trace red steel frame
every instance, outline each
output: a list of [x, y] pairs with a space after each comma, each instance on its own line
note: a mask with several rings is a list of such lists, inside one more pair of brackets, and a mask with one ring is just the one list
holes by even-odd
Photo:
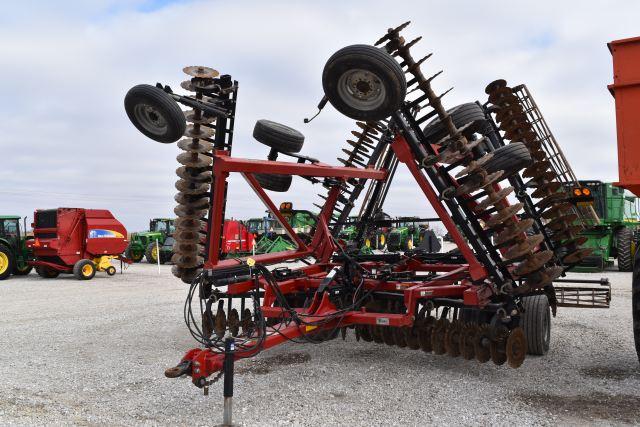
[[[367, 312], [365, 307], [358, 311], [346, 311], [341, 317], [326, 321], [326, 316], [336, 314], [338, 310], [326, 293], [316, 293], [309, 307], [295, 309], [305, 316], [306, 322], [323, 321], [317, 326], [291, 324], [264, 338], [261, 348], [247, 351], [236, 350], [235, 359], [253, 356], [262, 349], [267, 349], [308, 333], [355, 325], [379, 325], [401, 327], [412, 326], [415, 319], [417, 303], [432, 298], [459, 298], [468, 306], [484, 306], [488, 301], [488, 296], [472, 283], [487, 279], [487, 271], [471, 250], [427, 179], [418, 167], [409, 145], [402, 135], [397, 135], [391, 146], [400, 162], [405, 163], [427, 199], [433, 207], [468, 264], [426, 264], [411, 258], [396, 266], [396, 271], [408, 271], [441, 273], [424, 281], [406, 282], [365, 279], [363, 289], [402, 293], [406, 309], [405, 314]], [[328, 224], [340, 190], [337, 185], [332, 188], [319, 215], [315, 233], [310, 244], [306, 245], [296, 234], [254, 177], [254, 173], [282, 174], [313, 177], [330, 177], [338, 179], [361, 178], [384, 180], [388, 175], [387, 171], [370, 168], [337, 167], [321, 163], [307, 164], [232, 158], [227, 151], [215, 151], [213, 169], [214, 181], [211, 209], [208, 258], [204, 266], [205, 270], [215, 270], [238, 265], [238, 259], [220, 259], [220, 232], [222, 228], [227, 178], [230, 173], [241, 173], [255, 192], [297, 245], [297, 249], [275, 253], [252, 256], [256, 263], [270, 264], [313, 256], [317, 263], [298, 268], [305, 276], [277, 282], [282, 294], [305, 290], [310, 291], [317, 290], [323, 278], [337, 265], [329, 261], [337, 249], [328, 229]], [[200, 387], [206, 384], [206, 377], [223, 369], [224, 355], [206, 349], [194, 348], [185, 354], [182, 361], [191, 361], [192, 382]], [[287, 316], [280, 307], [273, 306], [276, 298], [264, 279], [260, 279], [260, 286], [265, 290], [261, 308], [264, 318], [282, 318]], [[244, 294], [254, 288], [254, 283], [250, 280], [229, 285], [226, 292], [231, 295]], [[362, 262], [361, 267], [371, 270], [383, 265], [379, 262]]]

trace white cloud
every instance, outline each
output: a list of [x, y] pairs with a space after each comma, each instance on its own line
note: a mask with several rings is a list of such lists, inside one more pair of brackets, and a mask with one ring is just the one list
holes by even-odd
[[[176, 88], [184, 77], [180, 69], [185, 65], [210, 65], [241, 81], [234, 155], [265, 159], [268, 150], [250, 138], [254, 121], [260, 118], [269, 118], [299, 128], [307, 137], [304, 153], [332, 163], [353, 125], [329, 107], [313, 123], [304, 126], [301, 119], [313, 113], [321, 94], [320, 74], [325, 61], [335, 50], [347, 44], [372, 42], [388, 28], [411, 18], [406, 37], [424, 35], [417, 49], [434, 53], [424, 72], [446, 71], [434, 83], [439, 91], [455, 85], [455, 90], [443, 100], [447, 106], [484, 98], [485, 83], [499, 77], [528, 85], [580, 178], [617, 179], [614, 105], [605, 85], [611, 82], [611, 59], [605, 43], [613, 39], [636, 35], [640, 5], [635, 2], [403, 2], [287, 2], [277, 1], [176, 3], [163, 6], [150, 1], [24, 2], [4, 7], [0, 27], [0, 89], [6, 102], [0, 107], [0, 144], [4, 166], [0, 169], [2, 213], [32, 214], [33, 209], [68, 205], [110, 208], [132, 231], [146, 226], [148, 217], [172, 214], [177, 147], [156, 144], [139, 134], [128, 121], [122, 106], [123, 96], [132, 85], [160, 81]], [[390, 214], [432, 215], [426, 202], [417, 207], [417, 188], [402, 171], [387, 202]], [[245, 217], [261, 214], [262, 208], [231, 192], [229, 215]], [[290, 195], [276, 197], [279, 202], [290, 196], [300, 208], [310, 208], [317, 191], [305, 183], [296, 184]], [[242, 179], [233, 181], [239, 192], [247, 191]]]

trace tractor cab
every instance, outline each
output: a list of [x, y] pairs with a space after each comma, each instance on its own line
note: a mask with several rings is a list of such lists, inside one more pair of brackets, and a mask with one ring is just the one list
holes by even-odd
[[155, 218], [150, 220], [149, 231], [154, 232], [164, 233], [166, 237], [173, 234], [175, 230], [174, 219], [162, 218]]
[[[148, 231], [136, 232], [131, 234], [130, 238], [130, 242], [125, 252], [126, 257], [134, 262], [140, 262], [144, 257], [150, 263], [158, 263], [158, 256], [161, 264], [165, 263], [171, 259], [172, 253], [170, 249], [174, 243], [165, 244], [165, 241], [174, 234], [175, 230], [174, 219], [168, 218], [152, 218], [149, 223], [149, 227]], [[160, 256], [158, 250], [158, 249], [160, 249]]]
[[7, 278], [12, 274], [23, 275], [28, 274], [32, 267], [26, 264], [30, 257], [30, 253], [26, 245], [26, 222], [21, 230], [20, 216], [0, 216], [0, 280]]
[[279, 211], [288, 222], [296, 233], [305, 235], [310, 237], [317, 222], [317, 215], [307, 210], [297, 210], [293, 208], [293, 204], [290, 202], [282, 202], [279, 208]]

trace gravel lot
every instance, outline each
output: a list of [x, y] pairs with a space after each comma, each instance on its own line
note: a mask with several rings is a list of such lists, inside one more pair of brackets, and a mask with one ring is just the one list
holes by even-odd
[[[237, 364], [235, 420], [244, 425], [393, 425], [456, 424], [640, 424], [640, 372], [633, 347], [630, 306], [631, 274], [611, 271], [604, 274], [578, 275], [593, 278], [608, 275], [613, 287], [613, 302], [610, 310], [561, 309], [553, 323], [551, 351], [544, 357], [528, 357], [523, 366], [517, 370], [415, 351], [355, 341], [353, 335], [320, 345], [306, 344], [287, 344]], [[208, 398], [187, 379], [170, 380], [163, 377], [164, 367], [173, 366], [194, 343], [183, 324], [181, 311], [186, 287], [170, 275], [170, 266], [163, 266], [160, 275], [154, 265], [138, 264], [111, 278], [100, 272], [91, 282], [81, 282], [67, 276], [46, 280], [33, 274], [0, 282], [0, 424], [209, 425], [221, 422], [222, 383], [214, 384]]]

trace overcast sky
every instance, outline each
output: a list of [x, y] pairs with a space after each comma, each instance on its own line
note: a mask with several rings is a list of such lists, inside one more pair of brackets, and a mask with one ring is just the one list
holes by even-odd
[[[116, 0], [4, 3], [0, 21], [0, 88], [4, 102], [0, 106], [0, 214], [32, 215], [34, 209], [62, 206], [108, 208], [132, 231], [145, 228], [149, 217], [172, 216], [177, 146], [157, 144], [141, 135], [129, 122], [123, 108], [123, 96], [133, 84], [162, 82], [176, 88], [184, 78], [181, 68], [186, 65], [208, 65], [240, 81], [234, 155], [265, 159], [268, 150], [250, 137], [256, 119], [267, 118], [295, 127], [307, 135], [303, 153], [333, 164], [354, 123], [329, 107], [311, 124], [302, 124], [302, 119], [312, 114], [322, 94], [321, 73], [326, 58], [344, 45], [374, 42], [388, 27], [412, 20], [405, 37], [424, 36], [414, 52], [435, 54], [424, 66], [425, 73], [445, 70], [433, 85], [439, 90], [455, 87], [443, 100], [446, 107], [484, 98], [484, 85], [497, 78], [506, 78], [510, 84], [527, 84], [580, 179], [617, 180], [614, 103], [605, 86], [612, 81], [611, 58], [605, 44], [610, 40], [640, 35], [640, 3], [636, 1], [587, 2], [583, 1], [465, 1], [327, 1], [323, 2]], [[431, 215], [432, 209], [417, 196], [417, 189], [405, 171], [399, 172], [385, 210], [392, 215]], [[262, 215], [263, 207], [248, 191], [243, 179], [233, 179], [229, 194], [228, 215], [243, 218]], [[275, 201], [294, 200], [296, 208], [311, 208], [322, 188], [299, 181], [288, 194], [275, 194]]]

